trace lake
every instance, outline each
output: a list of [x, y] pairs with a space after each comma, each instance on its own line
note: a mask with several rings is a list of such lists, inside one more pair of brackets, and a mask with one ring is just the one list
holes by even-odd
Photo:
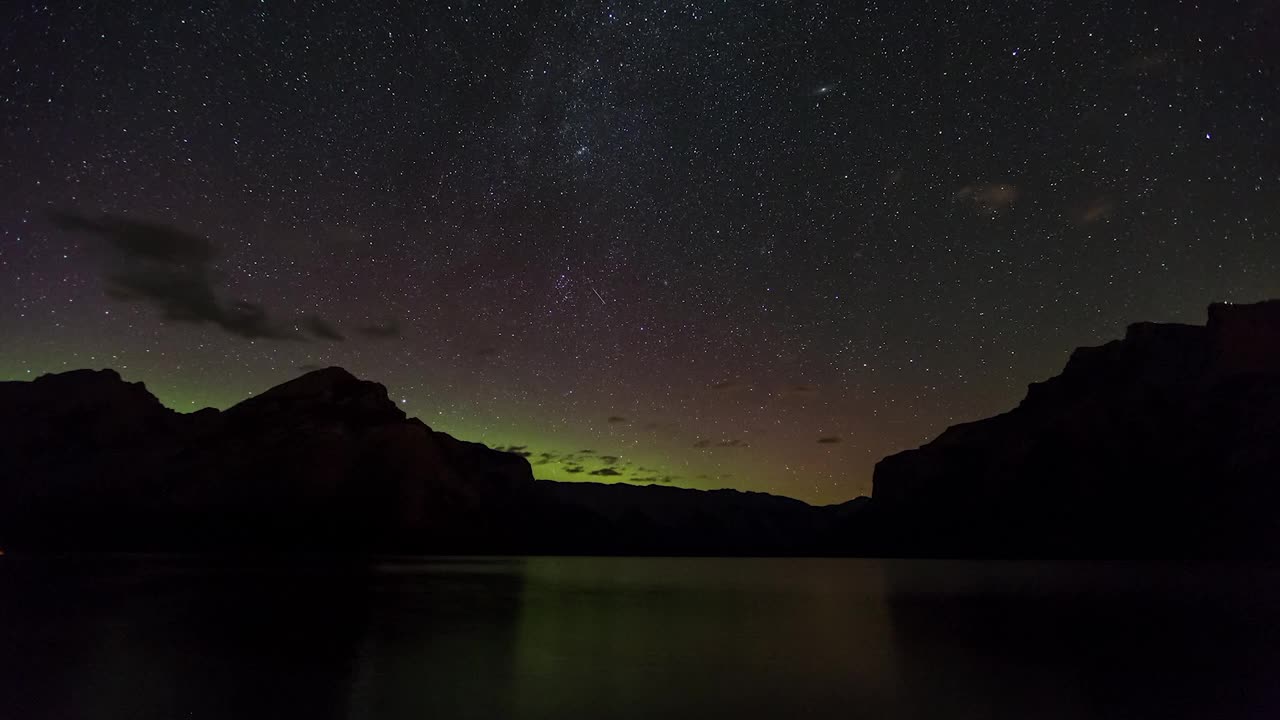
[[176, 556], [9, 556], [0, 557], [0, 718], [16, 718], [940, 718], [1272, 718], [1280, 716], [1280, 572], [1273, 568], [848, 559], [516, 558], [396, 558], [252, 562]]

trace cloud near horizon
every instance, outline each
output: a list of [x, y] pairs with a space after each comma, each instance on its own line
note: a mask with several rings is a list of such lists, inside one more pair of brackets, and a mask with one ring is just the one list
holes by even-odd
[[629, 479], [630, 482], [653, 484], [670, 484], [680, 479], [680, 476], [668, 475], [654, 475], [650, 476], [634, 477]]

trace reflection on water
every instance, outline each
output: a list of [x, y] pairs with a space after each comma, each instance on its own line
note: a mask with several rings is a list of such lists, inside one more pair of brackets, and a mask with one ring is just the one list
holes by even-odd
[[450, 718], [855, 717], [878, 718], [1271, 718], [1280, 710], [1280, 572], [1269, 569], [821, 559], [481, 558], [257, 563], [151, 556], [70, 559], [8, 556], [0, 560], [0, 718]]
[[590, 717], [600, 710], [614, 717], [708, 716], [781, 717], [794, 712], [811, 715], [838, 709], [883, 707], [898, 684], [884, 585], [877, 564], [822, 560], [592, 559], [535, 558], [526, 561], [526, 581], [517, 628], [517, 703], [522, 717]]

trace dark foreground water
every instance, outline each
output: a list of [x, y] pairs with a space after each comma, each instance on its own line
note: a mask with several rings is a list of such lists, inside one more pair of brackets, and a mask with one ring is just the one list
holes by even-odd
[[1280, 718], [1280, 571], [1263, 569], [876, 560], [527, 558], [383, 559], [373, 562], [238, 562], [150, 556], [63, 558], [0, 556], [0, 718], [873, 718]]

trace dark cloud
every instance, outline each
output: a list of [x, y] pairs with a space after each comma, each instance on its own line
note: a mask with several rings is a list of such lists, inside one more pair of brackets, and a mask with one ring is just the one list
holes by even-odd
[[722, 391], [736, 388], [740, 386], [739, 382], [730, 380], [732, 381], [726, 381], [715, 383], [709, 387], [713, 390]]
[[661, 484], [669, 484], [678, 480], [680, 476], [666, 475], [651, 475], [653, 476], [637, 477], [631, 479], [632, 482], [640, 483]]
[[783, 400], [797, 400], [803, 402], [817, 397], [820, 392], [820, 388], [814, 385], [800, 384], [789, 384], [781, 387], [771, 392], [773, 397]]
[[579, 451], [579, 453], [584, 454], [594, 454], [596, 451], [592, 449], [584, 449]]
[[742, 448], [749, 447], [748, 442], [738, 439], [732, 439], [716, 441], [714, 442], [708, 439], [700, 439], [694, 443], [692, 447], [702, 449], [708, 448], [713, 446], [719, 448]]
[[495, 356], [499, 353], [499, 349], [495, 347], [481, 347], [474, 351], [475, 356], [481, 358], [487, 358]]
[[390, 339], [402, 337], [402, 328], [399, 321], [392, 320], [385, 323], [368, 325], [360, 327], [357, 332], [366, 337], [377, 339]]
[[[216, 255], [209, 239], [163, 224], [139, 221], [111, 215], [93, 218], [75, 213], [54, 211], [49, 214], [50, 220], [63, 229], [93, 234], [107, 242], [111, 257], [104, 272], [108, 295], [117, 300], [147, 304], [157, 309], [165, 320], [199, 325], [212, 324], [231, 334], [252, 339], [303, 339], [302, 334], [274, 320], [263, 306], [248, 301], [223, 299], [212, 265]], [[309, 331], [319, 338], [338, 334], [324, 319], [313, 317], [303, 321]]]
[[583, 465], [584, 461], [596, 462], [601, 461], [610, 466], [625, 468], [628, 464], [620, 462], [620, 458], [616, 456], [592, 457], [583, 457], [581, 451], [572, 453], [562, 453], [554, 451], [533, 451], [526, 445], [511, 445], [509, 446], [494, 446], [494, 450], [517, 455], [528, 458], [532, 466], [545, 466], [555, 464], [559, 464], [565, 467], [566, 472], [577, 473], [584, 472]]
[[606, 467], [604, 468], [592, 471], [589, 474], [593, 476], [621, 476], [623, 473], [615, 469]]
[[177, 267], [208, 266], [216, 255], [208, 239], [167, 225], [133, 220], [119, 216], [105, 215], [96, 219], [76, 213], [56, 210], [49, 213], [50, 220], [63, 229], [94, 233], [106, 239], [115, 251], [130, 259], [153, 261]]
[[315, 315], [304, 318], [303, 325], [307, 332], [316, 337], [322, 339], [336, 341], [342, 341], [346, 339], [335, 327], [323, 318]]
[[609, 416], [606, 421], [610, 424], [623, 424], [629, 422], [627, 418], [620, 416]]
[[518, 455], [527, 458], [534, 454], [528, 450], [528, 446], [523, 445], [519, 446], [512, 445], [504, 447], [500, 446], [494, 448], [494, 450], [501, 452]]
[[305, 364], [297, 366], [297, 370], [302, 373], [308, 373], [317, 371], [323, 369], [323, 366], [315, 364]]
[[819, 437], [816, 443], [821, 444], [837, 444], [842, 442], [842, 438], [835, 436]]

